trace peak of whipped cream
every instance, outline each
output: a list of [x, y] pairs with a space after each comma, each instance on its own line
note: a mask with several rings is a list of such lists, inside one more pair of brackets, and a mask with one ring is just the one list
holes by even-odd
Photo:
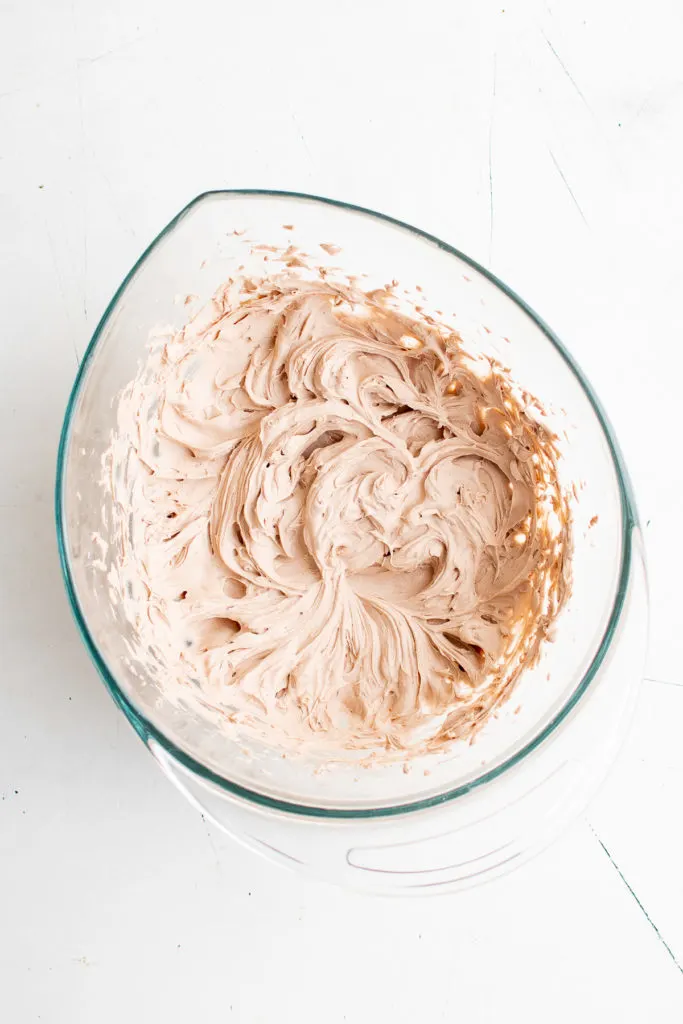
[[558, 479], [556, 441], [498, 365], [471, 361], [459, 337], [430, 319], [398, 312], [382, 293], [297, 276], [294, 269], [259, 280], [231, 279], [180, 332], [156, 335], [139, 374], [120, 397], [117, 428], [106, 460], [108, 485], [113, 491], [118, 549], [111, 580], [135, 632], [131, 654], [142, 671], [152, 664], [165, 698], [215, 712], [221, 727], [253, 732], [284, 751], [314, 747], [378, 751], [389, 757], [443, 748], [454, 740], [470, 738], [509, 696], [523, 668], [533, 662], [568, 592], [571, 547], [570, 513]]

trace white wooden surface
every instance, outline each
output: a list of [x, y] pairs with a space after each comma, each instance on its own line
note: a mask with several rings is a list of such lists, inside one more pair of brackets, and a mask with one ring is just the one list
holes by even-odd
[[[498, 1021], [683, 1021], [683, 746], [683, 728], [680, 382], [683, 375], [681, 127], [683, 96], [680, 43], [683, 21], [679, 2], [429, 2], [346, 3], [137, 0], [1, 0], [0, 5], [0, 438], [0, 796], [0, 1018], [10, 1024], [118, 1024], [119, 1020], [261, 1022]], [[506, 279], [559, 331], [592, 377], [617, 427], [636, 484], [649, 550], [652, 598], [651, 651], [637, 719], [623, 754], [587, 819], [547, 854], [506, 880], [452, 899], [393, 903], [367, 900], [288, 876], [211, 831], [166, 783], [102, 688], [75, 632], [58, 575], [51, 493], [57, 436], [77, 362], [112, 291], [150, 238], [197, 192], [222, 185], [291, 188], [347, 199], [409, 220], [457, 245]]]

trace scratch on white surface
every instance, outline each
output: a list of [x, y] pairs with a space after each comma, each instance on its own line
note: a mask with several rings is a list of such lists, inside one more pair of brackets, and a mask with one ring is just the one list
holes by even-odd
[[204, 814], [201, 814], [201, 819], [205, 827], [209, 845], [215, 859], [217, 871], [220, 874], [222, 870], [221, 860], [219, 854], [212, 837], [209, 824]]
[[493, 79], [491, 109], [489, 123], [488, 148], [488, 167], [489, 189], [489, 215], [490, 223], [489, 240], [488, 263], [489, 269], [491, 265], [492, 255], [494, 215], [493, 180], [492, 167], [492, 144], [497, 78], [497, 54], [494, 54], [493, 71]]
[[645, 677], [644, 681], [660, 685], [671, 686], [683, 689], [683, 682], [672, 680], [666, 680], [657, 678], [649, 677]]
[[569, 183], [560, 165], [551, 148], [548, 146], [548, 151], [555, 167], [571, 198], [584, 223], [588, 226], [588, 222], [572, 188]]
[[307, 143], [305, 137], [294, 112], [290, 111], [292, 120], [296, 129], [298, 135], [302, 143], [308, 157], [314, 167], [315, 163], [313, 156]]
[[640, 118], [651, 104], [653, 96], [657, 93], [657, 87], [652, 87], [646, 94], [636, 110], [631, 120], [632, 124]]
[[633, 115], [628, 121], [629, 126], [632, 125], [648, 112], [655, 114], [677, 101], [683, 88], [683, 80], [678, 79], [665, 85], [656, 85], [647, 91], [638, 107]]
[[113, 48], [91, 57], [83, 57], [78, 59], [82, 62], [90, 65], [102, 60], [117, 53], [118, 48]]
[[91, 65], [113, 56], [120, 56], [125, 55], [125, 51], [142, 41], [151, 38], [151, 33], [144, 36], [140, 35], [126, 41], [118, 46], [106, 50], [100, 53], [90, 57], [85, 57], [79, 58], [82, 63]]
[[110, 194], [112, 203], [112, 208], [119, 223], [124, 231], [130, 235], [133, 239], [137, 240], [137, 235], [132, 225], [122, 215], [118, 198], [111, 181], [97, 157], [94, 148], [90, 144], [89, 149], [90, 159], [106, 186]]
[[[38, 89], [45, 89], [65, 79], [71, 72], [66, 67], [48, 74], [40, 73], [30, 77], [21, 85], [14, 88], [0, 92], [0, 101], [33, 92]], [[154, 37], [152, 33], [138, 36], [116, 47], [91, 57], [79, 57], [78, 62], [82, 65], [91, 65], [112, 56], [127, 56], [124, 51], [133, 47], [139, 42], [143, 42]], [[72, 6], [72, 18], [73, 16], [73, 3]]]
[[589, 103], [567, 67], [560, 57], [557, 51], [545, 33], [541, 29], [541, 34], [546, 43], [565, 75], [588, 110], [592, 113]]
[[683, 974], [683, 968], [676, 957], [638, 897], [609, 851], [589, 821], [589, 827], [615, 870], [633, 898], [657, 937], [680, 972]]

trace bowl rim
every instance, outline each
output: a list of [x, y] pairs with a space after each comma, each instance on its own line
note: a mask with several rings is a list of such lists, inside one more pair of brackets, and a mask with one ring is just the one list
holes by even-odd
[[[294, 191], [247, 188], [209, 190], [199, 194], [183, 207], [153, 239], [124, 278], [109, 302], [93, 334], [79, 366], [69, 397], [59, 440], [55, 492], [55, 515], [60, 564], [70, 605], [83, 642], [109, 693], [146, 744], [152, 739], [186, 769], [231, 795], [268, 809], [306, 817], [329, 819], [359, 819], [386, 818], [432, 808], [455, 800], [493, 781], [518, 766], [556, 731], [587, 693], [605, 659], [620, 622], [627, 595], [633, 554], [632, 531], [640, 525], [631, 483], [613, 428], [593, 388], [575, 360], [548, 324], [512, 289], [486, 268], [447, 242], [404, 221], [368, 208], [323, 196]], [[200, 204], [236, 196], [300, 201], [328, 206], [366, 216], [398, 228], [434, 245], [476, 270], [522, 309], [546, 337], [582, 387], [602, 430], [614, 465], [619, 490], [622, 535], [618, 583], [608, 622], [590, 663], [576, 687], [563, 705], [543, 728], [512, 755], [471, 780], [438, 794], [397, 804], [361, 808], [323, 807], [283, 800], [236, 783], [203, 764], [178, 746], [140, 712], [119, 686], [103, 657], [89, 629], [77, 596], [67, 551], [64, 505], [65, 471], [73, 414], [85, 379], [104, 329], [135, 274], [160, 243]]]

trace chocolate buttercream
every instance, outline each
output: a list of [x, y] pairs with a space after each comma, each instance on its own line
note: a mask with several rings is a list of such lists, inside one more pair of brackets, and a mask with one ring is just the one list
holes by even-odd
[[537, 413], [538, 407], [495, 362], [471, 359], [457, 334], [433, 321], [396, 311], [383, 292], [364, 293], [355, 287], [310, 280], [287, 271], [260, 280], [231, 279], [181, 331], [155, 336], [142, 370], [120, 398], [117, 430], [107, 459], [108, 485], [113, 488], [119, 546], [111, 580], [135, 632], [131, 653], [141, 667], [153, 660], [167, 696], [218, 710], [222, 721], [255, 731], [283, 749], [315, 747], [418, 752], [472, 736], [510, 694], [522, 670], [533, 661], [568, 592], [571, 530], [567, 502], [558, 480], [556, 440]]

